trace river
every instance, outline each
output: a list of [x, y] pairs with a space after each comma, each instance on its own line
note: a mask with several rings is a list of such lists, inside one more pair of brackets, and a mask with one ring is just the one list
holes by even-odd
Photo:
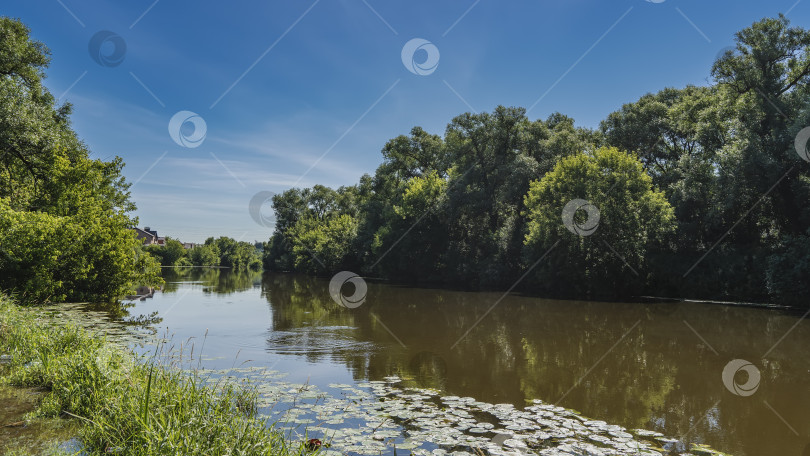
[[632, 429], [654, 430], [681, 441], [672, 448], [682, 449], [694, 441], [734, 455], [807, 455], [810, 442], [810, 323], [799, 314], [779, 310], [696, 303], [612, 303], [552, 300], [491, 292], [469, 292], [404, 287], [369, 281], [365, 303], [353, 309], [338, 305], [329, 296], [329, 280], [289, 274], [236, 273], [225, 270], [195, 270], [178, 273], [167, 271], [165, 289], [146, 300], [134, 301], [130, 316], [157, 314], [154, 326], [169, 333], [171, 340], [196, 346], [199, 366], [223, 372], [238, 366], [244, 372], [265, 367], [290, 385], [306, 384], [325, 392], [343, 387], [350, 391], [395, 377], [401, 387], [432, 388], [446, 395], [524, 408], [534, 399], [581, 412], [583, 416]]

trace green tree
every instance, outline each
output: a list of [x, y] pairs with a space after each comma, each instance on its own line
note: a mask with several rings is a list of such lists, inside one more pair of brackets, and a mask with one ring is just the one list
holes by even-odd
[[163, 246], [157, 245], [153, 245], [147, 246], [147, 252], [156, 257], [162, 266], [170, 267], [173, 266], [179, 266], [183, 264], [178, 264], [184, 257], [185, 259], [186, 251], [182, 243], [178, 240], [166, 236], [165, 242]]
[[140, 244], [125, 224], [128, 220], [124, 215], [107, 213], [96, 207], [86, 207], [73, 216], [56, 216], [41, 212], [12, 210], [6, 198], [0, 198], [0, 280], [0, 288], [13, 290], [23, 302], [62, 301], [110, 301], [128, 294], [135, 284], [152, 285], [162, 283], [159, 264], [141, 249]]
[[667, 88], [655, 94], [644, 95], [637, 102], [625, 104], [619, 111], [610, 114], [601, 124], [601, 129], [609, 145], [638, 155], [646, 170], [653, 179], [653, 184], [664, 192], [673, 206], [679, 223], [676, 247], [685, 256], [704, 246], [708, 247], [719, 237], [715, 233], [722, 223], [715, 209], [718, 190], [718, 177], [716, 171], [719, 151], [728, 139], [730, 126], [721, 120], [729, 115], [721, 104], [722, 94], [716, 87], [701, 87], [689, 86], [683, 89]]
[[296, 270], [314, 274], [330, 274], [345, 268], [344, 263], [357, 232], [357, 221], [349, 215], [341, 214], [322, 220], [315, 218], [301, 218], [288, 232], [294, 257]]
[[[528, 218], [528, 233], [525, 239], [526, 253], [530, 261], [538, 260], [550, 249], [549, 255], [538, 264], [535, 285], [547, 292], [565, 294], [598, 296], [615, 298], [639, 291], [648, 273], [645, 268], [647, 250], [662, 242], [675, 227], [673, 211], [663, 194], [652, 187], [652, 180], [637, 157], [613, 148], [600, 148], [590, 154], [583, 153], [564, 158], [540, 180], [533, 182], [525, 198]], [[569, 202], [577, 199], [585, 200], [598, 209], [598, 214], [577, 210], [571, 223], [596, 230], [590, 234], [574, 234], [564, 220], [563, 213]]]
[[[792, 166], [796, 166], [798, 175], [808, 177], [810, 173], [794, 149], [794, 139], [798, 131], [807, 125], [807, 100], [810, 95], [810, 31], [797, 27], [790, 27], [788, 19], [781, 17], [764, 19], [738, 33], [736, 50], [729, 52], [716, 62], [712, 72], [725, 96], [725, 102], [732, 111], [736, 124], [730, 143], [720, 154], [720, 184], [726, 192], [728, 203], [726, 207], [727, 219], [732, 220], [748, 211]], [[804, 233], [810, 221], [810, 212], [805, 204], [801, 204], [808, 191], [806, 180], [793, 178], [775, 188], [768, 196], [767, 204], [760, 204], [734, 231], [732, 240], [741, 243], [752, 243], [762, 239], [765, 224], [775, 224], [776, 231], [770, 233], [799, 235]]]
[[209, 237], [205, 242], [204, 246], [208, 246], [215, 251], [219, 251], [219, 265], [231, 268], [238, 270], [245, 269], [261, 269], [262, 262], [259, 254], [253, 243], [241, 241], [237, 241], [228, 237], [221, 237], [217, 238]]
[[453, 170], [447, 189], [446, 203], [443, 210], [450, 239], [445, 254], [448, 280], [460, 283], [477, 283], [487, 286], [509, 286], [522, 271], [521, 253], [526, 228], [525, 219], [520, 215], [524, 208], [524, 196], [529, 188], [529, 183], [551, 169], [560, 158], [591, 148], [597, 137], [587, 130], [575, 128], [573, 119], [560, 114], [553, 114], [546, 120], [530, 121], [525, 114], [525, 109], [498, 106], [493, 113], [463, 114], [453, 119], [447, 128], [445, 139]]
[[216, 245], [210, 244], [202, 244], [204, 245], [199, 245], [190, 250], [190, 255], [191, 261], [194, 266], [219, 266], [220, 262], [220, 253]]
[[[688, 297], [784, 301], [773, 280], [784, 272], [786, 257], [805, 264], [785, 249], [805, 238], [810, 222], [810, 210], [800, 202], [810, 198], [810, 170], [795, 151], [794, 140], [800, 130], [810, 124], [810, 112], [807, 107], [810, 72], [810, 32], [799, 27], [791, 27], [787, 18], [782, 17], [762, 19], [736, 34], [736, 47], [719, 58], [711, 71], [716, 83], [709, 87], [688, 87], [684, 89], [666, 89], [656, 94], [650, 94], [612, 114], [601, 125], [609, 144], [637, 153], [659, 187], [664, 191], [675, 210], [678, 228], [669, 253], [662, 252], [659, 279], [673, 278], [658, 284], [669, 293]], [[690, 272], [684, 280], [673, 271]]]
[[[402, 193], [397, 198], [392, 208], [392, 213], [377, 231], [370, 247], [374, 257], [379, 258], [379, 268], [385, 277], [394, 277], [404, 282], [428, 281], [442, 270], [441, 257], [447, 244], [447, 233], [438, 211], [447, 186], [447, 180], [434, 170], [419, 176], [414, 176], [402, 185]], [[397, 253], [389, 255], [395, 248]]]
[[[276, 231], [263, 252], [266, 268], [324, 273], [335, 265], [402, 281], [452, 283], [467, 286], [510, 286], [556, 239], [562, 239], [539, 273], [529, 289], [549, 293], [625, 295], [641, 290], [671, 296], [792, 302], [810, 287], [793, 278], [809, 272], [803, 246], [810, 240], [810, 208], [800, 202], [810, 200], [810, 169], [795, 151], [794, 140], [809, 123], [810, 33], [780, 17], [761, 20], [737, 34], [737, 47], [719, 58], [711, 71], [715, 81], [704, 87], [667, 88], [647, 95], [609, 115], [596, 131], [576, 127], [572, 118], [556, 112], [544, 120], [529, 120], [522, 108], [497, 107], [492, 113], [465, 113], [451, 120], [443, 136], [429, 134], [418, 127], [387, 142], [382, 149], [383, 162], [372, 176], [362, 176], [358, 185], [334, 190], [322, 186], [290, 190], [273, 200], [278, 219]], [[602, 211], [603, 221], [594, 236], [572, 239], [560, 222], [564, 203], [575, 198], [592, 200]], [[356, 235], [350, 223], [334, 230], [335, 219], [344, 215], [357, 222]], [[320, 252], [329, 257], [329, 266], [318, 264]]]
[[423, 230], [431, 231], [439, 227], [441, 217], [439, 208], [435, 207], [432, 213], [409, 214], [397, 213], [397, 206], [408, 205], [402, 201], [410, 182], [415, 182], [428, 175], [434, 181], [447, 179], [450, 165], [446, 145], [440, 136], [429, 134], [419, 127], [414, 127], [409, 135], [401, 135], [387, 142], [382, 149], [383, 161], [373, 176], [363, 175], [357, 188], [358, 232], [354, 245], [354, 262], [365, 272], [409, 280], [425, 277], [436, 279], [436, 272], [440, 267], [434, 259], [441, 254], [446, 243], [440, 246], [428, 256], [422, 256], [418, 265], [409, 262], [415, 242], [410, 234], [428, 244], [438, 240], [435, 236], [422, 237]]
[[129, 215], [135, 208], [121, 173], [123, 163], [119, 157], [109, 162], [89, 159], [89, 152], [70, 127], [71, 105], [60, 105], [42, 84], [50, 54], [43, 44], [30, 39], [28, 29], [17, 20], [0, 17], [0, 222], [9, 226], [0, 233], [0, 287], [23, 293], [29, 300], [111, 300], [126, 294], [137, 285], [153, 285], [161, 283], [155, 264], [142, 250], [129, 227], [136, 225], [136, 220]]
[[[281, 271], [299, 270], [314, 273], [328, 273], [324, 261], [317, 257], [319, 252], [328, 259], [327, 263], [345, 265], [351, 261], [347, 256], [357, 253], [357, 249], [353, 247], [357, 230], [355, 219], [360, 210], [359, 200], [363, 198], [356, 186], [344, 187], [334, 190], [324, 186], [317, 185], [310, 189], [291, 189], [273, 197], [273, 206], [277, 216], [275, 230], [263, 253], [263, 263], [266, 270]], [[338, 221], [332, 220], [341, 216], [347, 217]], [[308, 233], [309, 228], [318, 232]], [[353, 233], [351, 238], [347, 238], [348, 233]], [[329, 236], [338, 236], [330, 240]], [[330, 241], [335, 242], [330, 247]]]
[[806, 234], [797, 236], [787, 235], [782, 238], [781, 244], [777, 246], [767, 260], [767, 276], [768, 292], [781, 303], [799, 307], [810, 307], [808, 300], [810, 293], [810, 286], [807, 282], [807, 278], [810, 277], [810, 229]]

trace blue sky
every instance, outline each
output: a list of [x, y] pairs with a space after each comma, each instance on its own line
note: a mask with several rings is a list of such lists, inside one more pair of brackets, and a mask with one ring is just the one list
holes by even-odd
[[[380, 150], [386, 141], [418, 125], [440, 135], [451, 118], [467, 110], [490, 111], [498, 105], [531, 107], [530, 118], [544, 118], [556, 110], [573, 117], [580, 126], [595, 127], [606, 115], [647, 92], [709, 82], [710, 67], [718, 52], [733, 44], [733, 33], [764, 17], [786, 12], [794, 25], [810, 25], [810, 1], [782, 0], [601, 0], [479, 0], [385, 1], [381, 0], [215, 1], [5, 0], [0, 14], [21, 19], [54, 54], [46, 84], [55, 95], [74, 104], [73, 126], [96, 158], [122, 157], [127, 164], [124, 173], [130, 183], [141, 224], [186, 241], [201, 241], [211, 235], [226, 235], [246, 241], [266, 240], [273, 230], [254, 221], [248, 208], [253, 195], [320, 183], [334, 187], [354, 184], [363, 173], [373, 173], [381, 161]], [[186, 123], [171, 137], [169, 122], [180, 111], [190, 111], [205, 121], [205, 138], [190, 147], [183, 147], [202, 133]], [[430, 43], [403, 61], [402, 48], [414, 38]], [[419, 71], [420, 64], [437, 49], [439, 65]], [[124, 58], [114, 62], [116, 51]]]

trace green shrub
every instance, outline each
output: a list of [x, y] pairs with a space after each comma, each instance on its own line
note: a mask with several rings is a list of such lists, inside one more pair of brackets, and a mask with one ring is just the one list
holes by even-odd
[[144, 254], [132, 231], [127, 228], [128, 217], [94, 207], [85, 207], [73, 216], [57, 216], [44, 213], [13, 210], [5, 198], [0, 198], [0, 269], [0, 289], [13, 290], [24, 302], [61, 301], [109, 301], [127, 294], [137, 285], [156, 285], [161, 283], [158, 264], [148, 255]]
[[[536, 286], [548, 292], [566, 293], [613, 298], [635, 294], [641, 290], [648, 274], [646, 253], [653, 247], [660, 244], [675, 227], [673, 210], [662, 193], [653, 187], [652, 180], [637, 157], [614, 148], [600, 148], [591, 153], [583, 153], [567, 157], [559, 161], [554, 168], [541, 179], [532, 183], [525, 199], [528, 222], [528, 232], [525, 239], [527, 257], [536, 260], [549, 250], [549, 255], [537, 267]], [[584, 210], [572, 212], [570, 225], [592, 223], [591, 231], [579, 236], [568, 230], [562, 219], [563, 210], [575, 199], [587, 200], [597, 211], [587, 217]]]

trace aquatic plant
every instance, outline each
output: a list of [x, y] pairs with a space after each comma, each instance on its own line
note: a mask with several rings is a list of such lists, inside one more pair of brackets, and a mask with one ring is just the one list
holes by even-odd
[[196, 454], [219, 455], [262, 455], [285, 456], [306, 452], [302, 444], [289, 445], [273, 427], [256, 415], [256, 393], [228, 382], [212, 383], [193, 372], [182, 371], [160, 347], [148, 356], [138, 356], [85, 329], [17, 307], [10, 299], [0, 296], [0, 355], [7, 355], [8, 362], [0, 366], [0, 381], [14, 386], [32, 386], [46, 388], [48, 392], [30, 417], [69, 417], [83, 422], [79, 437], [86, 454], [155, 455]]

